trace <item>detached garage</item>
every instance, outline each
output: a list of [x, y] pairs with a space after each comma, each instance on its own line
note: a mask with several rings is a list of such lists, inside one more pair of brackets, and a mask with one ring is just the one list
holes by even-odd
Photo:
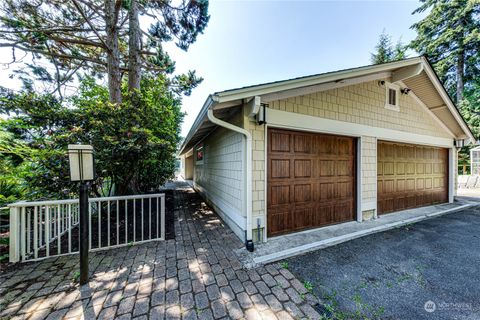
[[187, 166], [185, 178], [192, 180], [194, 187], [217, 212], [237, 235], [251, 248], [253, 242], [266, 241], [270, 238], [296, 232], [305, 232], [328, 225], [381, 218], [385, 214], [394, 214], [398, 211], [454, 201], [457, 161], [457, 147], [475, 142], [474, 137], [425, 57], [418, 57], [401, 61], [349, 69], [218, 92], [209, 96], [182, 145], [180, 152]]

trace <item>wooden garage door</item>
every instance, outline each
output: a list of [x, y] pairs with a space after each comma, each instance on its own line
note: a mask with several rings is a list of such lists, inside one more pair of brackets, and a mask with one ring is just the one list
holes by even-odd
[[398, 143], [379, 141], [377, 153], [378, 155], [377, 168], [378, 182], [377, 186], [378, 198], [378, 214], [441, 203], [448, 202], [448, 149]]
[[267, 212], [268, 222], [268, 235], [271, 236], [329, 224], [353, 220], [355, 216], [355, 158], [356, 144], [354, 138], [274, 129], [269, 129], [268, 134]]

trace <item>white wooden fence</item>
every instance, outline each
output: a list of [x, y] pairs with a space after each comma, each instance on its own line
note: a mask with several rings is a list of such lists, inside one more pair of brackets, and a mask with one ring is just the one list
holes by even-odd
[[[10, 211], [10, 247], [9, 256], [10, 262], [31, 261], [78, 252], [79, 241], [79, 199], [70, 199], [68, 200], [20, 202], [9, 205]], [[144, 195], [94, 198], [89, 199], [88, 217], [89, 235], [89, 250], [93, 251], [155, 240], [165, 240], [165, 194]]]

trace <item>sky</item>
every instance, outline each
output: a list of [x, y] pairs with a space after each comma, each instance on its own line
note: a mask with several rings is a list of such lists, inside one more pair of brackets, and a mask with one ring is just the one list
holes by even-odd
[[[401, 38], [403, 42], [408, 42], [415, 37], [415, 32], [409, 27], [425, 15], [411, 14], [419, 5], [419, 1], [306, 1], [220, 1], [214, 0], [210, 2], [209, 10], [211, 18], [207, 27], [187, 52], [180, 50], [172, 43], [166, 44], [165, 49], [176, 63], [176, 72], [180, 73], [195, 69], [204, 80], [193, 92], [191, 96], [183, 98], [183, 109], [186, 113], [182, 129], [182, 136], [186, 136], [198, 113], [209, 94], [228, 89], [303, 76], [370, 64], [370, 58], [382, 29], [391, 35], [394, 43]], [[19, 90], [19, 82], [9, 79], [10, 70], [0, 67], [0, 85]], [[9, 59], [10, 49], [0, 47], [0, 59], [2, 63]]]
[[200, 86], [194, 90], [191, 96], [183, 98], [183, 109], [187, 113], [182, 128], [182, 135], [186, 136], [198, 113], [209, 94], [219, 91], [245, 86], [370, 64], [370, 58], [382, 29], [392, 36], [394, 43], [401, 37], [403, 42], [408, 42], [415, 37], [415, 32], [409, 27], [425, 15], [411, 14], [419, 5], [418, 1], [384, 1], [211, 1], [209, 9], [211, 17], [208, 25], [204, 32], [186, 53], [170, 45], [166, 49], [176, 62], [178, 73], [193, 69], [205, 79]]

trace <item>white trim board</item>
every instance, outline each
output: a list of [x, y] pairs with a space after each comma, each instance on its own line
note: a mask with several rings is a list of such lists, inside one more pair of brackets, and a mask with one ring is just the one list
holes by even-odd
[[355, 169], [356, 177], [355, 175], [356, 185], [356, 193], [355, 197], [356, 209], [356, 222], [363, 222], [363, 215], [362, 211], [363, 203], [362, 197], [363, 177], [363, 163], [362, 158], [363, 150], [363, 140], [360, 136], [356, 141], [356, 157], [355, 161], [356, 161], [355, 165], [356, 171]]
[[279, 126], [286, 129], [311, 131], [358, 137], [363, 136], [368, 136], [375, 137], [381, 140], [393, 141], [416, 144], [451, 148], [453, 144], [453, 139], [430, 136], [419, 134], [365, 125], [328, 119], [312, 116], [266, 108], [266, 119], [270, 126]]

